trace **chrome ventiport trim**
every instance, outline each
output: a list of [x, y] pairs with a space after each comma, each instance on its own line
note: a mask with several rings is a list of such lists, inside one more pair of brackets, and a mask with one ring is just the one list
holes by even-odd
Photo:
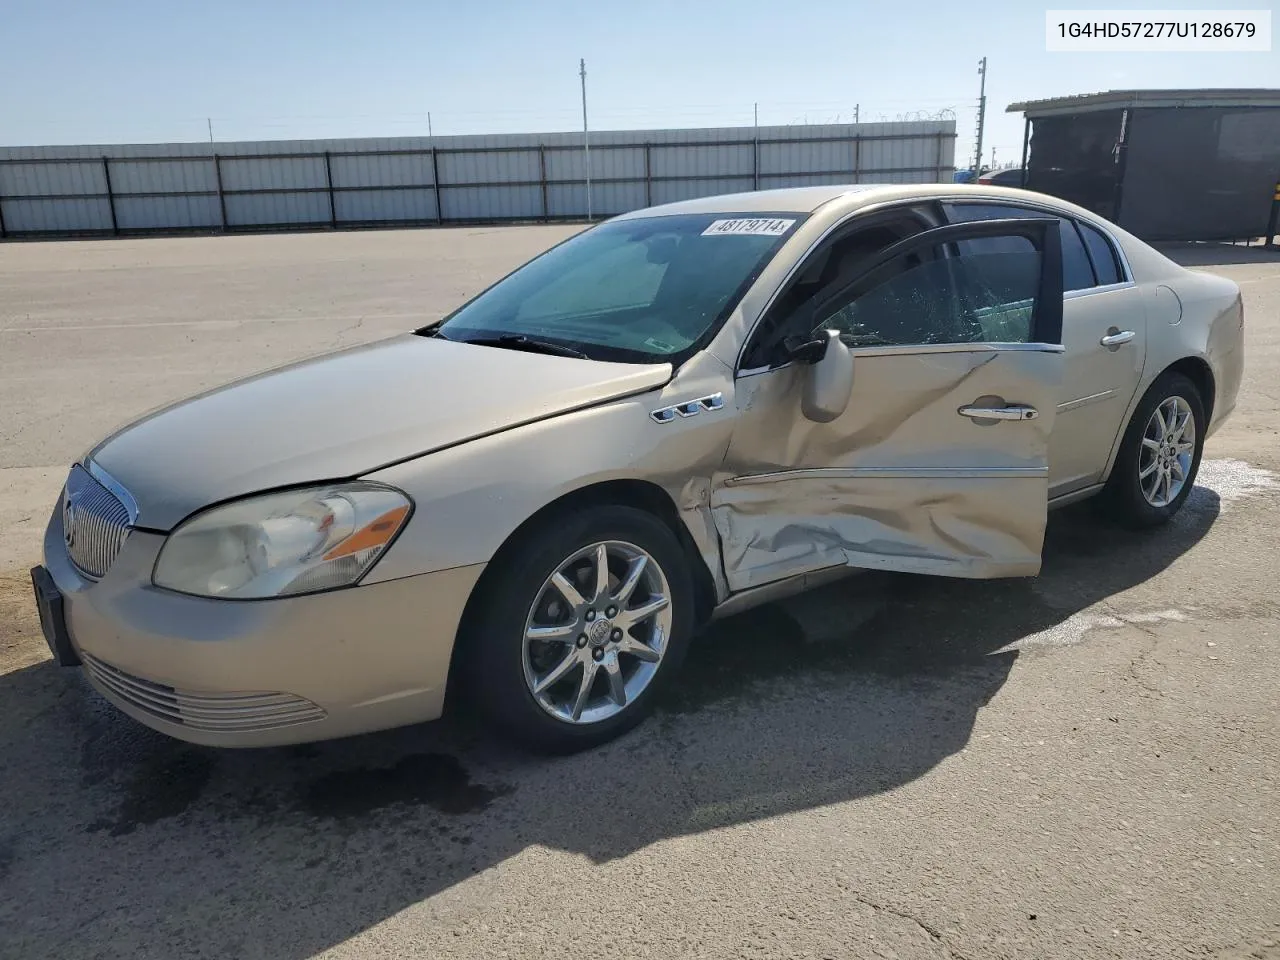
[[673, 422], [677, 416], [685, 418], [692, 417], [704, 411], [717, 411], [723, 408], [724, 402], [722, 393], [717, 393], [679, 404], [666, 407], [651, 412], [650, 416], [656, 422], [662, 424]]

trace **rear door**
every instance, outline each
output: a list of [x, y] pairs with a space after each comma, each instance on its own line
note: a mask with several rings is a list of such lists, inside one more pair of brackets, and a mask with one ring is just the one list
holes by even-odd
[[[820, 292], [785, 317], [764, 317], [767, 341], [750, 345], [734, 391], [738, 418], [725, 462], [713, 485], [712, 512], [721, 538], [726, 578], [734, 591], [836, 565], [980, 578], [1035, 575], [1039, 570], [1048, 490], [1047, 456], [1063, 362], [1061, 257], [1056, 219], [975, 222], [932, 229], [889, 247], [853, 280]], [[801, 390], [810, 368], [787, 362], [774, 344], [834, 328], [854, 355], [853, 387], [846, 412], [827, 424], [810, 421], [801, 414]], [[1006, 239], [1002, 253], [960, 253], [965, 240]], [[760, 369], [759, 358], [775, 357]]]
[[[1061, 496], [1100, 482], [1142, 373], [1145, 360], [1146, 318], [1142, 297], [1109, 239], [1091, 225], [1065, 217], [1060, 219], [1064, 286], [1063, 344], [1065, 348], [1064, 385], [1058, 400], [1057, 420], [1050, 448], [1050, 497]], [[1015, 217], [1043, 218], [1046, 214], [1036, 208], [997, 203], [955, 201], [943, 205], [951, 223]], [[992, 253], [1000, 241], [982, 240], [965, 245], [971, 252], [979, 249]]]

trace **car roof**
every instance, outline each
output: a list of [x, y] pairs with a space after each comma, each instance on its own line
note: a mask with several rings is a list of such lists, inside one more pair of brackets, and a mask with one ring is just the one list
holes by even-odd
[[861, 209], [889, 203], [992, 199], [1043, 207], [1057, 215], [1071, 217], [1101, 229], [1119, 245], [1130, 268], [1139, 267], [1151, 275], [1166, 275], [1181, 268], [1138, 239], [1096, 213], [1064, 199], [1025, 189], [992, 185], [929, 182], [910, 184], [848, 184], [779, 189], [710, 196], [632, 211], [614, 219], [624, 220], [684, 214], [811, 215], [810, 225], [822, 228], [841, 222]]
[[670, 203], [632, 211], [618, 219], [629, 219], [663, 215], [740, 212], [745, 213], [809, 213], [832, 200], [847, 194], [878, 190], [878, 185], [865, 184], [861, 185], [850, 184], [784, 188], [715, 195]]
[[1072, 207], [1059, 199], [1013, 188], [937, 182], [910, 184], [851, 184], [785, 188], [717, 195], [681, 201], [637, 210], [621, 215], [619, 220], [686, 214], [740, 213], [745, 214], [810, 214], [828, 205], [833, 208], [830, 212], [843, 215], [860, 207], [896, 200], [991, 197], [995, 198], [1032, 200], [1067, 209]]

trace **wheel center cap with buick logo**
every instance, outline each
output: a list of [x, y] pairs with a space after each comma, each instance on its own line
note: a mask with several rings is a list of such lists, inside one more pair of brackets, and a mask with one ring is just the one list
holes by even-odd
[[587, 634], [589, 640], [592, 646], [597, 647], [603, 646], [609, 639], [612, 631], [612, 626], [611, 621], [602, 618], [594, 621], [588, 629]]

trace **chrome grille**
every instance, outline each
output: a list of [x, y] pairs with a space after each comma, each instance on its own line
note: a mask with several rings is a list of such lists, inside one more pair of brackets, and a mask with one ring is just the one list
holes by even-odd
[[135, 676], [82, 651], [82, 659], [91, 679], [109, 696], [113, 696], [135, 708], [164, 721], [198, 730], [228, 733], [262, 731], [314, 721], [326, 717], [323, 709], [306, 699], [285, 693], [237, 693], [215, 694], [186, 691]]
[[95, 580], [103, 577], [116, 558], [129, 533], [136, 514], [125, 500], [128, 495], [104, 474], [98, 473], [120, 491], [119, 495], [81, 466], [75, 465], [68, 478], [63, 497], [63, 537], [70, 559], [81, 572]]

